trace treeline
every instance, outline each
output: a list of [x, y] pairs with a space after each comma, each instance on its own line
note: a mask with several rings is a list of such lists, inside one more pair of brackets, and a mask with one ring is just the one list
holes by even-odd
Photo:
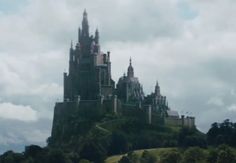
[[79, 162], [79, 158], [78, 154], [74, 153], [64, 153], [66, 152], [59, 149], [56, 149], [42, 148], [36, 145], [31, 145], [26, 147], [24, 152], [22, 153], [16, 153], [12, 151], [8, 151], [1, 155], [0, 158], [0, 163], [75, 163]]
[[[114, 132], [109, 137], [105, 137], [105, 139], [97, 134], [94, 133], [88, 136], [84, 141], [79, 148], [82, 148], [77, 151], [66, 149], [46, 147], [44, 148], [35, 145], [27, 146], [23, 153], [15, 153], [12, 151], [8, 151], [0, 156], [0, 163], [64, 163], [83, 163], [89, 162], [102, 163], [110, 155], [127, 153], [127, 152], [138, 149], [151, 148], [180, 146], [182, 147], [195, 146], [206, 147], [205, 135], [198, 132], [194, 129], [183, 128], [177, 135], [173, 137], [173, 133], [169, 133], [163, 132], [164, 136], [155, 136], [158, 132], [151, 133], [152, 130], [142, 130], [143, 135], [138, 136], [139, 134], [133, 135], [138, 131], [132, 131], [132, 133], [126, 133], [121, 129]], [[134, 129], [130, 126], [125, 129], [130, 131]]]
[[235, 163], [236, 161], [236, 150], [232, 148], [227, 145], [221, 145], [217, 148], [210, 148], [206, 149], [198, 147], [191, 147], [184, 149], [168, 149], [159, 153], [158, 154], [151, 150], [149, 151], [144, 151], [141, 155], [136, 152], [130, 152], [126, 155], [121, 158], [118, 163]]
[[[236, 152], [235, 148], [233, 148], [227, 145], [221, 145], [216, 148], [211, 147], [207, 148], [194, 147], [182, 148], [167, 148], [166, 150], [156, 153], [152, 150], [148, 151], [146, 150], [140, 154], [139, 152], [129, 152], [121, 158], [118, 162], [121, 163], [236, 163]], [[92, 161], [85, 159], [81, 158], [78, 154], [71, 152], [67, 153], [59, 149], [54, 149], [42, 148], [38, 146], [33, 145], [26, 147], [25, 153], [15, 153], [11, 151], [6, 152], [0, 156], [0, 162], [3, 163], [87, 163], [98, 162], [96, 161]], [[101, 160], [102, 162], [105, 160]]]
[[211, 127], [207, 133], [207, 141], [209, 145], [214, 145], [214, 146], [222, 144], [227, 144], [231, 146], [236, 147], [236, 123], [231, 122], [229, 121], [231, 120], [227, 119], [221, 123], [213, 123], [211, 126]]
[[[83, 139], [75, 144], [76, 141], [71, 143], [73, 147], [78, 147], [73, 149], [69, 147], [68, 148], [50, 147], [50, 146], [42, 148], [35, 145], [28, 146], [23, 153], [16, 153], [12, 151], [8, 151], [0, 156], [0, 163], [68, 163], [89, 162], [102, 163], [108, 156], [126, 153], [133, 150], [166, 147], [177, 147], [182, 150], [172, 151], [156, 159], [164, 158], [173, 154], [181, 158], [180, 160], [187, 159], [187, 155], [192, 149], [194, 154], [196, 151], [196, 157], [200, 158], [202, 157], [208, 160], [211, 155], [214, 156], [214, 160], [218, 160], [222, 156], [234, 156], [235, 152], [229, 146], [236, 147], [236, 124], [226, 120], [221, 123], [213, 123], [206, 135], [200, 132], [195, 128], [181, 128], [180, 130], [176, 128], [172, 129], [159, 126], [145, 125], [141, 124], [137, 121], [125, 120], [124, 122], [116, 121], [112, 123], [108, 123], [110, 126], [95, 126]], [[213, 149], [209, 150], [209, 147], [216, 147], [222, 144], [226, 144], [225, 148], [221, 147], [216, 150]], [[198, 152], [194, 149], [188, 147], [198, 146], [203, 150], [197, 148]], [[204, 155], [199, 155], [200, 151], [204, 151], [205, 149]], [[148, 153], [143, 156], [144, 158], [149, 157]], [[183, 153], [183, 149], [187, 149]], [[100, 129], [104, 127], [104, 129]]]

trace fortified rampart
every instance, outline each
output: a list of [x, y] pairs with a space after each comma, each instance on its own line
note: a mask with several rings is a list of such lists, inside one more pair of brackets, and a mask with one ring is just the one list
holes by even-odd
[[67, 125], [69, 121], [75, 118], [78, 120], [95, 120], [97, 119], [106, 113], [111, 113], [116, 114], [127, 117], [133, 118], [140, 121], [140, 123], [154, 124], [158, 124], [163, 125], [163, 124], [184, 127], [190, 127], [190, 128], [195, 126], [195, 118], [187, 116], [188, 117], [181, 116], [181, 118], [176, 116], [168, 116], [164, 118], [149, 105], [142, 106], [130, 104], [125, 104], [118, 100], [116, 96], [115, 96], [110, 99], [106, 100], [102, 98], [95, 100], [80, 100], [74, 101], [60, 102], [56, 103], [54, 111], [53, 127], [52, 132], [52, 137], [59, 135], [63, 136], [66, 130], [73, 130], [72, 127]]
[[185, 127], [189, 127], [190, 128], [195, 127], [195, 117], [186, 116], [182, 115], [181, 117], [174, 117], [170, 116], [165, 118], [165, 124], [170, 125]]

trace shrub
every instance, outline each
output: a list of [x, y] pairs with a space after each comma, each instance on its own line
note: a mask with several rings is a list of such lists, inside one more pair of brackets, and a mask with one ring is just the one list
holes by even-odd
[[128, 154], [122, 157], [119, 161], [119, 163], [139, 163], [140, 161], [138, 155], [132, 151], [130, 152], [128, 152]]
[[118, 163], [131, 163], [128, 157], [127, 156], [123, 156], [119, 161]]
[[142, 155], [140, 161], [142, 163], [155, 163], [157, 161], [157, 157], [156, 157], [149, 152], [145, 150]]
[[48, 162], [53, 163], [66, 163], [66, 159], [65, 155], [61, 150], [57, 149], [51, 149], [48, 154]]
[[233, 150], [233, 149], [226, 145], [222, 145], [218, 147], [218, 152], [217, 163], [235, 163], [236, 161], [236, 155]]
[[24, 159], [22, 154], [18, 153], [14, 153], [13, 151], [9, 151], [5, 152], [2, 156], [1, 154], [0, 161], [2, 163], [16, 163], [20, 162]]
[[168, 150], [170, 151], [166, 151], [161, 154], [160, 159], [161, 163], [179, 163], [181, 160], [181, 155], [179, 151], [177, 150]]
[[106, 157], [106, 152], [104, 148], [100, 145], [98, 144], [93, 143], [95, 142], [89, 142], [85, 144], [82, 149], [80, 153], [80, 157], [84, 159], [85, 159], [98, 163], [103, 162]]
[[90, 161], [85, 159], [82, 159], [78, 162], [81, 163], [90, 163]]
[[183, 163], [200, 163], [205, 161], [206, 160], [206, 156], [202, 149], [198, 147], [191, 147], [185, 151], [183, 157]]
[[216, 163], [218, 155], [217, 150], [215, 149], [209, 149], [209, 152], [207, 157], [207, 161], [210, 163]]

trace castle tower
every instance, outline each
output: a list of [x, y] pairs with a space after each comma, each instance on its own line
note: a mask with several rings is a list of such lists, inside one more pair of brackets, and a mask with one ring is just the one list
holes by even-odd
[[86, 9], [83, 13], [82, 26], [83, 27], [78, 29], [78, 42], [74, 49], [72, 43], [71, 45], [69, 59], [69, 73], [64, 73], [64, 101], [75, 101], [77, 96], [80, 96], [81, 100], [97, 100], [100, 96], [104, 96], [105, 99], [112, 95], [114, 87], [114, 82], [111, 78], [111, 70], [110, 53], [102, 53], [100, 50], [99, 39], [99, 35], [98, 28], [95, 32], [95, 37], [89, 35], [89, 31], [88, 16]]

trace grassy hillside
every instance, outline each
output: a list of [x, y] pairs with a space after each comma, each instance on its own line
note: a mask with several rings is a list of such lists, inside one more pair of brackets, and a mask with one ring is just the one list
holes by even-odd
[[130, 116], [124, 116], [109, 114], [105, 114], [95, 120], [91, 119], [79, 118], [71, 118], [67, 125], [67, 131], [63, 137], [57, 136], [58, 139], [51, 139], [50, 143], [50, 147], [55, 148], [59, 148], [70, 152], [79, 153], [80, 157], [94, 162], [101, 162], [109, 156], [113, 155], [117, 155], [131, 151], [141, 149], [161, 148], [159, 150], [164, 147], [172, 147], [193, 145], [204, 146], [205, 135], [200, 133], [197, 129], [193, 128], [183, 128], [175, 126], [170, 126], [159, 123], [148, 124], [143, 122], [139, 118]]
[[179, 148], [158, 148], [141, 150], [137, 150], [132, 152], [128, 152], [127, 154], [108, 157], [105, 161], [105, 163], [128, 163], [126, 162], [133, 163], [186, 163], [195, 163], [193, 162], [200, 163], [235, 163], [236, 161], [236, 152], [235, 148], [230, 147], [226, 145], [220, 145], [222, 146], [215, 147], [201, 148], [197, 147]]
[[[159, 156], [161, 153], [170, 151], [174, 149], [177, 149], [175, 148], [153, 148], [149, 149], [145, 149], [135, 150], [134, 153], [137, 154], [140, 158], [141, 156], [142, 155], [144, 151], [148, 151], [149, 152], [153, 155]], [[116, 155], [108, 157], [105, 161], [105, 163], [118, 163], [118, 162], [124, 155], [128, 155], [126, 154], [122, 154], [120, 155]]]

